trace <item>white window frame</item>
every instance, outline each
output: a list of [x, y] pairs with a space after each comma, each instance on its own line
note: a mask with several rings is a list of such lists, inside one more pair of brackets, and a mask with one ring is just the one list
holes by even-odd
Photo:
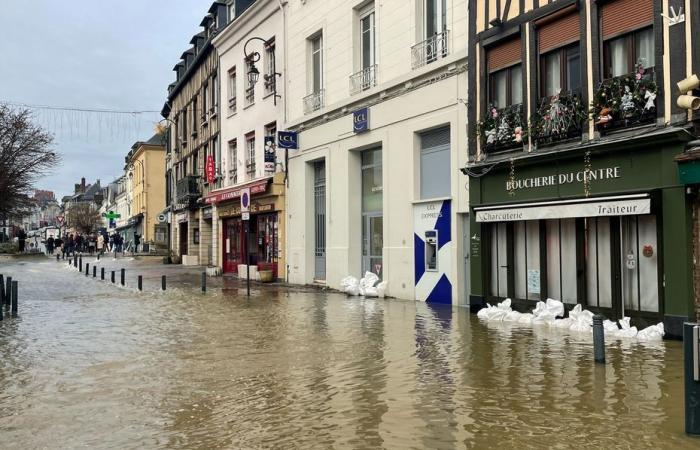
[[[310, 94], [317, 94], [323, 91], [324, 85], [324, 76], [323, 71], [324, 67], [323, 54], [323, 31], [317, 33], [309, 38], [310, 60], [310, 87], [309, 85]], [[317, 79], [316, 76], [315, 55], [319, 53], [318, 81]], [[320, 43], [318, 49], [313, 49], [316, 42]], [[318, 89], [316, 89], [316, 80], [318, 83]]]
[[236, 94], [237, 77], [236, 66], [234, 65], [228, 72], [228, 104], [229, 112], [235, 113], [237, 108], [237, 92]]
[[[366, 9], [361, 12], [359, 17], [360, 45], [360, 69], [364, 70], [376, 64], [376, 15], [373, 1]], [[369, 17], [372, 16], [370, 32], [369, 31], [370, 39], [370, 45], [371, 49], [370, 62], [368, 66], [365, 66], [364, 61], [364, 40], [365, 34], [363, 30], [363, 21]]]

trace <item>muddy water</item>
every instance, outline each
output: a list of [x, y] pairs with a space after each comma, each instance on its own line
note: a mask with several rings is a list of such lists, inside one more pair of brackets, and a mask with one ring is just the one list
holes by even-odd
[[412, 302], [350, 299], [334, 294], [255, 290], [249, 301], [236, 286], [202, 295], [187, 287], [175, 288], [166, 294], [117, 289], [67, 270], [62, 264], [45, 261], [30, 264], [0, 263], [0, 273], [11, 273], [21, 282], [21, 318], [0, 322], [0, 448], [171, 448], [204, 449], [229, 448], [626, 448], [700, 448], [700, 441], [684, 436], [680, 343], [675, 342], [647, 345], [619, 343], [609, 346], [607, 367], [594, 367], [590, 342], [541, 330], [487, 326], [462, 309], [436, 308]]

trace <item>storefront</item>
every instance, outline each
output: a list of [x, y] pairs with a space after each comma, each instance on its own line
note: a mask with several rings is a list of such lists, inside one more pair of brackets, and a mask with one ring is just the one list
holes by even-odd
[[[286, 264], [283, 255], [284, 223], [284, 173], [235, 187], [213, 192], [205, 201], [216, 206], [214, 220], [220, 220], [219, 249], [219, 266], [224, 273], [238, 274], [240, 266], [250, 264], [259, 270], [271, 270], [275, 279], [283, 279], [286, 275]], [[251, 194], [250, 219], [246, 221], [242, 220], [240, 195], [244, 188], [249, 188]]]
[[472, 231], [470, 239], [473, 307], [509, 297], [519, 309], [531, 309], [537, 301], [552, 298], [562, 301], [570, 307], [579, 303], [610, 318], [632, 317], [632, 322], [640, 328], [663, 320], [670, 336], [679, 337], [683, 321], [692, 315], [691, 236], [690, 210], [684, 187], [679, 183], [673, 156], [681, 151], [685, 143], [683, 136], [673, 130], [623, 143], [590, 146], [563, 153], [533, 156], [497, 166], [480, 177], [472, 177], [470, 181]]

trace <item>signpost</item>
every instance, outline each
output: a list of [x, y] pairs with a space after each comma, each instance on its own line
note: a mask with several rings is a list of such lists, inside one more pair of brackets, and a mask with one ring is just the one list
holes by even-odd
[[247, 296], [250, 297], [250, 225], [250, 188], [243, 188], [240, 195], [241, 203], [241, 211], [242, 219], [245, 223], [246, 237], [246, 272]]

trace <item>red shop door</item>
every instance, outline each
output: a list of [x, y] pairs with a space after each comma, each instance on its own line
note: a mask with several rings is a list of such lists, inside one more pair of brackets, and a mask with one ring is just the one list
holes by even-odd
[[224, 235], [223, 250], [224, 260], [223, 269], [225, 273], [237, 273], [239, 264], [244, 264], [245, 258], [245, 253], [244, 236], [241, 218], [235, 218], [224, 221]]

